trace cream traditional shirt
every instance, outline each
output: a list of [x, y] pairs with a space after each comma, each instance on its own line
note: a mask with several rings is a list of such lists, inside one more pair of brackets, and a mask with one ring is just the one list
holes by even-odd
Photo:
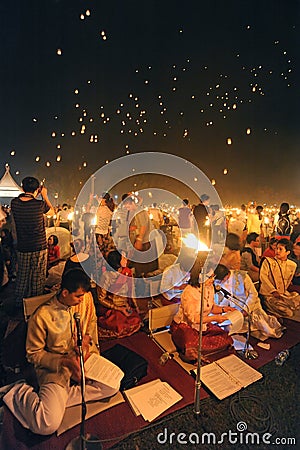
[[29, 362], [33, 364], [38, 378], [39, 385], [54, 382], [64, 387], [69, 384], [71, 373], [66, 367], [61, 367], [61, 360], [62, 356], [72, 356], [76, 353], [74, 349], [77, 344], [77, 340], [76, 325], [74, 319], [74, 313], [79, 313], [82, 335], [88, 334], [92, 339], [92, 343], [90, 347], [90, 353], [99, 353], [98, 346], [97, 321], [93, 299], [91, 293], [86, 293], [82, 302], [76, 306], [68, 307], [59, 302], [56, 295], [39, 307], [29, 319], [26, 343], [27, 358]]
[[276, 291], [280, 294], [290, 294], [287, 289], [291, 282], [295, 272], [297, 266], [295, 262], [291, 261], [292, 260], [281, 261], [275, 258], [271, 258], [267, 257], [263, 261], [260, 271], [260, 282], [261, 280], [260, 293], [266, 296], [270, 295]]

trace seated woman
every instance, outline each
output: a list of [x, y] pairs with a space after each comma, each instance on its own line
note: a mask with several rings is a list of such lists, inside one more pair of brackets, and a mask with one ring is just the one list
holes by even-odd
[[107, 259], [106, 271], [102, 275], [100, 283], [97, 287], [97, 296], [99, 303], [96, 307], [98, 318], [98, 331], [99, 339], [110, 338], [120, 338], [131, 335], [140, 329], [141, 325], [141, 320], [134, 300], [129, 298], [132, 296], [132, 283], [131, 270], [126, 267], [127, 263], [126, 257], [122, 256], [117, 250], [109, 252]]
[[273, 258], [275, 257], [275, 253], [278, 240], [274, 237], [270, 239], [269, 244], [265, 251], [263, 252], [262, 257], [269, 257]]
[[283, 335], [283, 328], [275, 316], [269, 315], [262, 309], [259, 297], [256, 289], [249, 275], [245, 271], [237, 270], [230, 270], [220, 263], [214, 271], [215, 275], [215, 283], [216, 289], [221, 288], [218, 293], [219, 301], [217, 302], [220, 306], [229, 305], [243, 312], [244, 318], [244, 324], [240, 332], [248, 331], [248, 322], [250, 314], [251, 326], [251, 334], [255, 337], [263, 341], [270, 337], [279, 338]]
[[[191, 270], [189, 284], [184, 290], [181, 296], [181, 302], [178, 312], [174, 317], [171, 327], [171, 332], [173, 341], [177, 348], [181, 359], [187, 362], [193, 362], [197, 360], [198, 352], [199, 329], [200, 323], [201, 291], [199, 276], [201, 268], [197, 260]], [[214, 286], [213, 288], [214, 275], [211, 271], [204, 283], [203, 321], [202, 340], [202, 353], [212, 353], [219, 350], [224, 350], [232, 345], [232, 338], [228, 336], [227, 332], [213, 322], [221, 323], [225, 320], [221, 314], [235, 309], [229, 306], [222, 307], [214, 304]]]
[[48, 269], [52, 267], [57, 264], [60, 260], [60, 248], [58, 244], [58, 237], [55, 235], [50, 235], [48, 238], [47, 246], [48, 250], [48, 260], [47, 265]]
[[74, 240], [71, 244], [72, 250], [73, 248], [74, 253], [66, 262], [63, 273], [65, 273], [69, 270], [75, 268], [82, 268], [87, 274], [91, 278], [93, 271], [93, 263], [92, 258], [88, 253], [84, 253], [84, 249], [85, 245], [83, 240], [78, 238]]

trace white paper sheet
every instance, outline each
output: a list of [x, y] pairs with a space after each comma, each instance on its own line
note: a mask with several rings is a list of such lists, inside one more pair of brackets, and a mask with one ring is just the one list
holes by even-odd
[[238, 310], [233, 310], [235, 311], [230, 311], [223, 315], [224, 319], [224, 322], [219, 325], [223, 326], [226, 325], [227, 320], [230, 327], [230, 334], [233, 334], [239, 332], [243, 327], [244, 321], [244, 317], [242, 313]]
[[102, 383], [113, 388], [119, 389], [120, 382], [124, 376], [124, 374], [121, 369], [110, 361], [103, 357], [94, 353], [86, 360], [84, 365], [86, 378], [88, 378]]
[[151, 421], [153, 420], [173, 405], [182, 399], [182, 396], [173, 389], [168, 383], [159, 381], [159, 382], [131, 395], [131, 397], [136, 407], [140, 412], [144, 419], [144, 420]]

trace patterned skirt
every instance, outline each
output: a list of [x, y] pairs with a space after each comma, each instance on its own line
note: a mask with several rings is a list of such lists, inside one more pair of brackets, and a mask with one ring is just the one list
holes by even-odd
[[[198, 354], [198, 350], [199, 332], [190, 326], [184, 323], [177, 323], [173, 321], [171, 325], [171, 329], [172, 339], [178, 350], [184, 356], [186, 360], [193, 361], [197, 360]], [[206, 331], [203, 331], [202, 336], [202, 342], [201, 351], [204, 355], [210, 353], [227, 349], [232, 346], [233, 342], [232, 338], [228, 334], [227, 332], [217, 325], [208, 322]]]
[[126, 316], [120, 311], [112, 309], [106, 309], [106, 312], [99, 317], [97, 321], [98, 323], [98, 334], [99, 340], [104, 339], [122, 338], [133, 334], [139, 330], [141, 326], [141, 321], [140, 317], [136, 311], [132, 311], [131, 316]]

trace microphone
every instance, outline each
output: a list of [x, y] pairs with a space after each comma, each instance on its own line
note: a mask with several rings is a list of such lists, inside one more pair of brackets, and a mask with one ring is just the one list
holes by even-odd
[[237, 307], [238, 305], [241, 309], [241, 305], [243, 305], [243, 310], [245, 306], [246, 307], [246, 311], [249, 316], [249, 308], [246, 302], [240, 299], [231, 293], [221, 286], [217, 285], [214, 285], [216, 291], [221, 291], [226, 299], [231, 298], [233, 302], [235, 304], [236, 304], [233, 300], [234, 300], [239, 303], [238, 304]]
[[80, 322], [80, 315], [77, 311], [73, 316], [74, 318], [77, 330], [77, 347], [82, 346], [82, 336]]
[[215, 285], [215, 290], [217, 291], [221, 291], [224, 295], [227, 298], [231, 297], [235, 298], [235, 296], [228, 291], [222, 287], [218, 285]]

